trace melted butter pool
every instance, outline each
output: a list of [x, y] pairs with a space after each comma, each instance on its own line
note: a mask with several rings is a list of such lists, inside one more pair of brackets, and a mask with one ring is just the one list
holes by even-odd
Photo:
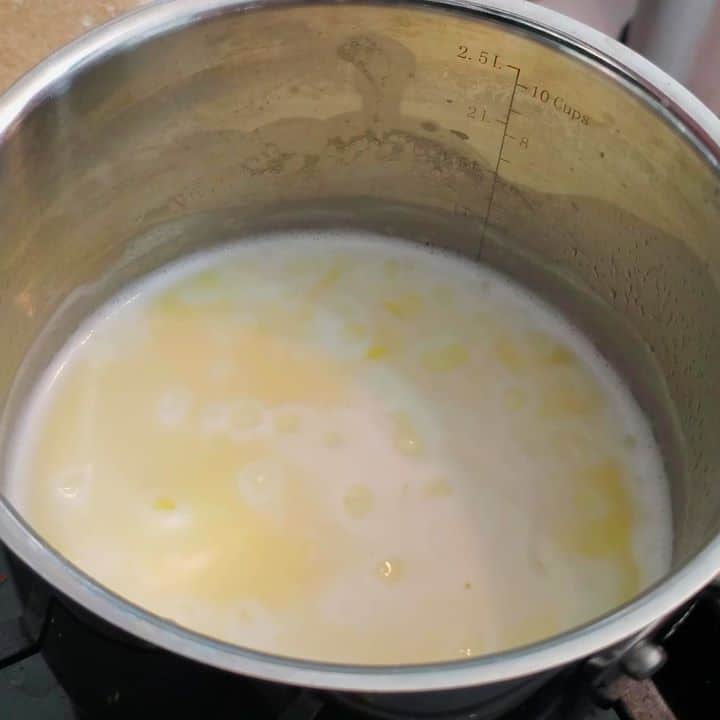
[[423, 662], [472, 656], [538, 640], [591, 619], [628, 599], [660, 576], [669, 566], [671, 537], [667, 482], [649, 427], [624, 386], [591, 345], [538, 299], [489, 270], [408, 244], [344, 232], [309, 235], [278, 235], [189, 258], [149, 277], [89, 319], [47, 372], [21, 424], [10, 489], [13, 502], [39, 533], [78, 566], [121, 595], [190, 628], [242, 645], [287, 655], [359, 663]]

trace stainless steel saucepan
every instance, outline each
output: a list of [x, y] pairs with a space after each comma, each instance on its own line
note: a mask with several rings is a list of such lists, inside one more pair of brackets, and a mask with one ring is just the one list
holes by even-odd
[[565, 311], [624, 374], [654, 425], [672, 480], [674, 559], [670, 574], [631, 603], [584, 627], [508, 653], [430, 665], [367, 668], [275, 657], [203, 637], [134, 606], [100, 586], [48, 547], [6, 501], [0, 501], [0, 537], [21, 559], [71, 600], [107, 621], [154, 645], [230, 671], [303, 685], [370, 693], [402, 693], [476, 687], [495, 700], [510, 689], [520, 698], [557, 670], [587, 658], [612, 663], [720, 572], [720, 120], [668, 76], [618, 43], [559, 15], [517, 0], [372, 3], [350, 2], [301, 3], [264, 0], [179, 0], [154, 4], [97, 29], [46, 60], [0, 98], [0, 387], [5, 419], [2, 453], [6, 456], [12, 423], [33, 381], [80, 320], [125, 283], [183, 253], [266, 228], [352, 224], [451, 248], [516, 277]]

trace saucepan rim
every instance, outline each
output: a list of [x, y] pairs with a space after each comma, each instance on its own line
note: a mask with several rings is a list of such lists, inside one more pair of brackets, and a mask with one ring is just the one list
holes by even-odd
[[[62, 557], [36, 535], [6, 500], [0, 497], [0, 539], [31, 568], [62, 593], [100, 617], [143, 640], [199, 662], [238, 673], [291, 684], [351, 691], [400, 692], [449, 689], [499, 682], [536, 674], [591, 656], [638, 635], [681, 606], [720, 572], [720, 534], [685, 564], [631, 602], [600, 619], [529, 646], [495, 654], [447, 662], [412, 665], [370, 666], [326, 663], [278, 656], [247, 649], [198, 634], [141, 608], [106, 589]], [[645, 59], [606, 36], [558, 13], [518, 0], [477, 1], [469, 0], [409, 0], [390, 3], [397, 8], [436, 8], [505, 23], [512, 31], [529, 33], [561, 51], [576, 54], [642, 97], [655, 112], [686, 138], [715, 170], [720, 172], [720, 120], [685, 88]], [[17, 82], [0, 99], [0, 143], [18, 127], [33, 108], [49, 96], [58, 94], [71, 76], [122, 49], [194, 23], [226, 13], [303, 4], [292, 0], [168, 0], [142, 7], [87, 34], [50, 56]]]

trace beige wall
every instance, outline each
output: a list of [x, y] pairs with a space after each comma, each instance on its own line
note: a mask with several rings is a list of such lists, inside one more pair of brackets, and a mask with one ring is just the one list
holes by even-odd
[[89, 28], [104, 22], [125, 11], [143, 4], [142, 0], [0, 0], [0, 92], [10, 85], [12, 81], [54, 50], [76, 37]]
[[[716, 0], [716, 4], [712, 20], [708, 23], [703, 40], [694, 48], [687, 51], [694, 54], [693, 66], [686, 82], [687, 86], [715, 112], [720, 115], [720, 0]], [[613, 37], [618, 37], [623, 26], [635, 11], [637, 0], [538, 0], [537, 4], [557, 10], [582, 21]], [[683, 3], [688, 13], [692, 12], [694, 0], [674, 0], [678, 3]]]
[[695, 65], [688, 84], [691, 89], [720, 116], [720, 2], [717, 1], [712, 21], [709, 25], [704, 39], [697, 54]]

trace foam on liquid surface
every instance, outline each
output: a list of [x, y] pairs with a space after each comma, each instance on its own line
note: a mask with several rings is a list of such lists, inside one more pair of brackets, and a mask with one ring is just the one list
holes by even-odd
[[20, 429], [20, 444], [12, 466], [11, 499], [37, 531], [78, 566], [129, 600], [196, 630], [257, 649], [320, 660], [372, 663], [417, 662], [473, 656], [534, 641], [590, 620], [627, 600], [668, 569], [671, 539], [669, 501], [659, 453], [631, 396], [589, 343], [534, 297], [488, 270], [410, 245], [345, 232], [297, 236], [279, 235], [191, 258], [152, 276], [87, 322], [40, 384]]

